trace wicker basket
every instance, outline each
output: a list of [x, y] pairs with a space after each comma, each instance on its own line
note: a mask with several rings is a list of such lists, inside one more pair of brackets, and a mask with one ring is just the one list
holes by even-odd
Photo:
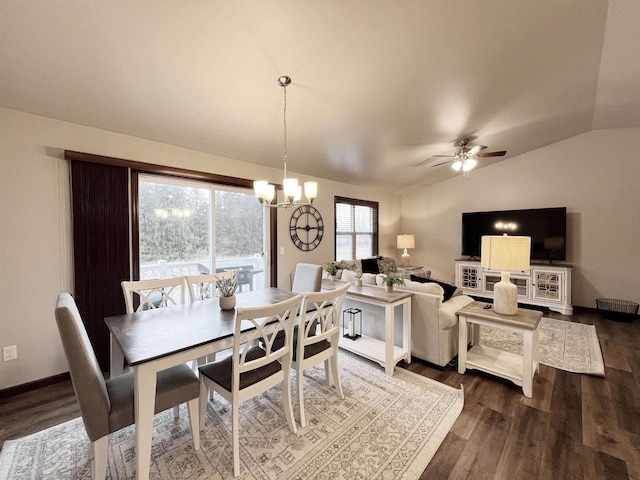
[[623, 321], [632, 321], [638, 312], [639, 304], [631, 301], [605, 298], [597, 298], [596, 301], [598, 310], [603, 318], [612, 320]]

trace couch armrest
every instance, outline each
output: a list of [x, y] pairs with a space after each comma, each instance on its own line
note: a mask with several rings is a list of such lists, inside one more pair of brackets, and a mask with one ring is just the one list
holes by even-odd
[[445, 302], [443, 302], [438, 310], [439, 327], [442, 329], [448, 329], [453, 327], [457, 324], [458, 320], [456, 313], [459, 310], [474, 301], [471, 297], [464, 295], [458, 295]]

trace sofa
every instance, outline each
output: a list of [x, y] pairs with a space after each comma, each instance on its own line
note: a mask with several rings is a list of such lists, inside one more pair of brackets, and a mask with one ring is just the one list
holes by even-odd
[[405, 285], [408, 290], [413, 292], [411, 304], [411, 322], [412, 356], [442, 367], [446, 366], [458, 353], [458, 320], [456, 312], [474, 301], [471, 297], [464, 295], [455, 295], [444, 302], [444, 290], [438, 283], [422, 283], [409, 280], [405, 280]]
[[[458, 319], [455, 312], [474, 301], [471, 297], [464, 295], [454, 287], [447, 291], [447, 301], [444, 300], [446, 283], [434, 281], [430, 279], [418, 279], [422, 281], [405, 280], [405, 285], [393, 287], [397, 289], [407, 289], [413, 293], [411, 303], [411, 325], [412, 357], [420, 359], [441, 367], [446, 366], [458, 353]], [[384, 334], [383, 323], [380, 312], [373, 311], [371, 306], [367, 306], [356, 301], [345, 301], [345, 308], [356, 306], [362, 309], [364, 318], [371, 318], [371, 322], [365, 322], [363, 333], [381, 339]], [[363, 274], [362, 279], [364, 284], [378, 285], [382, 289], [384, 274]], [[342, 281], [355, 282], [355, 273], [348, 269], [343, 269], [340, 276]], [[394, 335], [396, 339], [402, 338], [401, 331], [400, 313], [398, 309], [396, 313], [396, 331]]]

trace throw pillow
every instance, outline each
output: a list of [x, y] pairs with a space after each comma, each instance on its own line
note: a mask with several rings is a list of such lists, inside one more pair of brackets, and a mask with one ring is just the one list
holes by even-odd
[[448, 283], [439, 281], [434, 279], [420, 277], [414, 275], [410, 275], [411, 282], [412, 281], [423, 283], [435, 283], [441, 286], [444, 290], [443, 301], [444, 302], [448, 301], [453, 296], [457, 289], [457, 287]]
[[371, 273], [376, 274], [380, 273], [378, 265], [378, 259], [374, 257], [375, 258], [369, 258], [363, 259], [361, 260], [362, 266], [362, 272], [365, 273]]
[[356, 278], [356, 274], [357, 272], [349, 270], [343, 270], [341, 278], [341, 280], [346, 282], [355, 283]]

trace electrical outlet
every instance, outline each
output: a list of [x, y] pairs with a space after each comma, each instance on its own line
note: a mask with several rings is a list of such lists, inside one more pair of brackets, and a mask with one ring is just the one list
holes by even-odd
[[13, 346], [9, 346], [3, 347], [3, 361], [7, 361], [16, 360], [17, 358], [17, 346], [15, 345], [11, 345]]

